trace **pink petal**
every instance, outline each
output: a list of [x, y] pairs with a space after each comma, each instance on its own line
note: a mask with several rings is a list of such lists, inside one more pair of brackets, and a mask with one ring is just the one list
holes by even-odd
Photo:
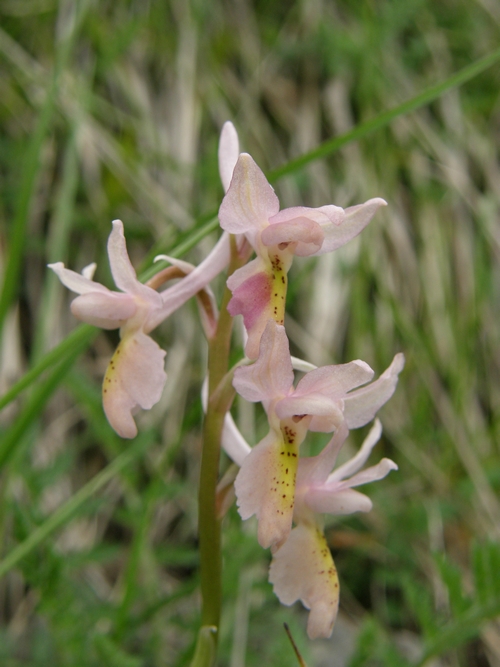
[[[335, 480], [339, 481], [352, 475], [362, 468], [362, 467], [369, 457], [374, 447], [380, 439], [382, 432], [382, 426], [380, 421], [376, 419], [373, 426], [367, 436], [364, 440], [361, 447], [355, 456], [334, 471], [329, 477], [330, 481]], [[333, 466], [329, 469], [332, 470]]]
[[326, 513], [334, 515], [346, 515], [357, 512], [367, 512], [371, 510], [373, 506], [372, 501], [365, 495], [349, 488], [341, 490], [333, 489], [329, 489], [325, 486], [320, 486], [316, 488], [312, 486], [304, 497], [304, 503], [312, 510], [317, 513]]
[[[203, 329], [208, 340], [211, 339], [215, 334], [218, 318], [218, 309], [214, 294], [210, 288], [206, 286], [196, 294], [198, 303], [198, 307]], [[180, 269], [186, 276], [194, 271], [196, 267], [192, 264], [180, 259], [163, 254], [154, 257], [154, 262], [162, 260], [167, 261], [174, 266]], [[202, 291], [210, 304], [208, 313], [202, 298]]]
[[[397, 470], [398, 466], [390, 459], [384, 458], [377, 464], [358, 473], [352, 477], [339, 483], [335, 483], [341, 488], [350, 488], [365, 484], [385, 478], [391, 470]], [[330, 483], [330, 478], [327, 482], [327, 487]]]
[[339, 597], [339, 586], [338, 577], [332, 557], [324, 536], [318, 527], [299, 523], [291, 532], [287, 540], [274, 554], [269, 573], [269, 580], [273, 585], [274, 592], [283, 604], [290, 605], [299, 599], [310, 611], [307, 628], [308, 635], [311, 639], [330, 636], [336, 619]]
[[226, 193], [230, 185], [234, 169], [239, 156], [239, 143], [237, 131], [231, 121], [224, 122], [219, 141], [218, 156], [219, 169], [221, 180]]
[[298, 461], [298, 447], [284, 444], [282, 433], [272, 429], [269, 433], [251, 452], [244, 460], [235, 482], [235, 489], [239, 511], [243, 520], [255, 514], [258, 520], [258, 541], [263, 548], [279, 545], [286, 539], [291, 529], [294, 503], [295, 480]]
[[310, 430], [325, 432], [330, 432], [337, 428], [343, 420], [343, 404], [341, 400], [337, 399], [333, 400], [322, 394], [317, 393], [298, 397], [294, 396], [287, 397], [281, 400], [276, 404], [275, 411], [278, 416], [281, 420], [295, 416], [302, 415], [308, 415], [313, 416], [314, 425], [311, 420]]
[[62, 262], [50, 264], [47, 266], [54, 271], [65, 286], [72, 291], [79, 294], [85, 294], [93, 292], [100, 292], [104, 294], [111, 294], [111, 291], [104, 286], [91, 280], [89, 277], [65, 268]]
[[152, 310], [144, 327], [145, 332], [149, 332], [179, 308], [190, 298], [194, 296], [228, 266], [230, 254], [229, 249], [229, 235], [224, 233], [207, 257], [187, 276], [165, 290], [159, 295], [161, 306]]
[[133, 294], [137, 293], [137, 286], [140, 284], [137, 278], [136, 273], [129, 259], [126, 247], [122, 220], [115, 220], [112, 222], [113, 228], [108, 240], [108, 253], [112, 275], [116, 286], [124, 292]]
[[300, 206], [287, 208], [280, 211], [269, 219], [271, 225], [284, 222], [288, 222], [298, 218], [306, 218], [322, 226], [334, 221], [340, 222], [344, 216], [344, 212], [342, 208], [331, 205], [315, 208]]
[[373, 378], [374, 372], [369, 365], [359, 359], [345, 364], [325, 366], [311, 371], [305, 375], [299, 382], [293, 396], [305, 396], [312, 393], [319, 393], [332, 398], [344, 398], [346, 393], [354, 388], [367, 383]]
[[329, 442], [318, 455], [311, 457], [301, 457], [299, 461], [296, 486], [296, 513], [299, 509], [300, 499], [308, 490], [312, 486], [323, 485], [328, 478], [336, 462], [338, 454], [349, 433], [345, 422], [342, 422], [337, 430]]
[[[343, 412], [343, 401], [332, 402], [332, 409], [330, 413], [325, 415], [313, 415], [309, 427], [310, 432], [330, 433], [337, 428], [344, 419]], [[341, 418], [339, 415], [340, 412]]]
[[404, 366], [404, 355], [400, 353], [395, 355], [393, 361], [388, 369], [381, 375], [379, 379], [367, 386], [350, 392], [344, 399], [344, 415], [350, 429], [361, 427], [373, 419], [376, 413], [389, 399], [394, 393], [398, 380], [398, 376]]
[[132, 438], [137, 434], [137, 428], [131, 413], [137, 406], [148, 410], [160, 399], [166, 379], [164, 368], [165, 351], [161, 350], [155, 341], [141, 331], [136, 332], [123, 338], [111, 360], [104, 378], [103, 387], [103, 404], [106, 415], [110, 424], [121, 437]]
[[267, 271], [265, 263], [258, 257], [246, 265], [234, 272], [226, 282], [233, 295], [227, 306], [228, 311], [233, 317], [242, 314], [248, 337], [245, 347], [245, 354], [250, 360], [258, 357], [261, 337], [269, 319], [273, 319], [272, 298], [272, 274]]
[[362, 204], [350, 207], [345, 210], [345, 217], [341, 223], [335, 222], [323, 227], [325, 238], [323, 245], [316, 255], [320, 255], [334, 250], [342, 246], [360, 233], [368, 224], [379, 208], [388, 204], [381, 198], [373, 198]]
[[270, 400], [286, 395], [292, 386], [294, 377], [290, 356], [288, 340], [284, 327], [278, 325], [272, 320], [268, 320], [266, 327], [262, 335], [260, 343], [259, 357], [254, 364], [237, 368], [234, 375], [233, 384], [238, 393], [247, 400], [255, 402]]
[[96, 291], [84, 294], [75, 298], [71, 304], [71, 310], [74, 316], [83, 321], [96, 326], [106, 329], [112, 329], [119, 328], [131, 317], [135, 314], [137, 307], [133, 298], [127, 294], [109, 292], [105, 293]]
[[282, 417], [294, 414], [309, 414], [314, 416], [308, 429], [317, 432], [331, 432], [343, 421], [344, 399], [348, 390], [367, 382], [373, 377], [373, 370], [364, 362], [357, 360], [347, 364], [326, 366], [310, 371], [301, 379], [292, 395], [280, 402], [276, 409], [277, 413]]
[[271, 293], [272, 285], [271, 276], [265, 272], [260, 272], [250, 277], [246, 281], [233, 291], [233, 295], [228, 304], [227, 309], [231, 316], [242, 315], [244, 320], [245, 328], [249, 331], [254, 327], [263, 313], [267, 312], [271, 299]]
[[293, 207], [285, 209], [279, 212], [269, 220], [271, 226], [281, 223], [288, 222], [301, 218], [306, 219], [319, 225], [321, 229], [321, 245], [314, 250], [311, 245], [299, 243], [293, 253], [298, 256], [307, 256], [311, 254], [316, 254], [323, 243], [324, 239], [323, 227], [331, 224], [338, 225], [344, 218], [344, 209], [333, 205], [328, 205], [319, 208], [301, 207]]
[[262, 231], [261, 236], [262, 243], [266, 246], [277, 246], [284, 243], [288, 244], [291, 243], [297, 244], [293, 253], [302, 256], [307, 256], [316, 253], [321, 247], [324, 239], [324, 235], [321, 227], [315, 222], [304, 217], [287, 221], [271, 224]]
[[249, 154], [241, 153], [234, 169], [231, 184], [222, 202], [219, 212], [220, 225], [223, 229], [234, 234], [259, 231], [268, 225], [268, 219], [279, 211], [279, 200], [262, 172]]
[[260, 273], [268, 272], [268, 264], [261, 257], [257, 256], [251, 261], [242, 266], [229, 276], [227, 280], [227, 287], [233, 292], [246, 282], [251, 277]]

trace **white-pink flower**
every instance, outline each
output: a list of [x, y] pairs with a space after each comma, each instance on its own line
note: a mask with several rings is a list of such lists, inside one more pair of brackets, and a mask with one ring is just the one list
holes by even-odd
[[48, 265], [58, 276], [64, 285], [79, 295], [71, 304], [71, 310], [78, 319], [105, 329], [120, 329], [121, 341], [110, 362], [103, 381], [103, 406], [108, 420], [117, 433], [124, 438], [134, 438], [138, 431], [132, 415], [136, 408], [150, 409], [160, 398], [166, 379], [164, 361], [165, 353], [148, 334], [168, 316], [207, 285], [229, 262], [228, 234], [223, 235], [208, 257], [196, 268], [176, 284], [160, 293], [139, 281], [127, 253], [122, 221], [115, 220], [108, 242], [108, 253], [112, 275], [116, 285], [121, 292], [115, 292], [92, 280], [93, 269], [84, 270], [82, 275], [65, 268], [63, 262]]
[[373, 371], [367, 364], [358, 360], [347, 364], [318, 368], [305, 374], [294, 389], [294, 377], [287, 336], [283, 327], [269, 319], [261, 339], [259, 357], [254, 364], [236, 369], [233, 382], [237, 392], [249, 401], [262, 402], [268, 415], [270, 431], [242, 462], [240, 471], [234, 483], [240, 515], [244, 520], [255, 514], [258, 520], [258, 540], [263, 547], [277, 547], [285, 541], [291, 530], [295, 494], [299, 447], [309, 430], [331, 432], [344, 424], [349, 428], [357, 428], [371, 421], [380, 407], [389, 399], [396, 387], [398, 376], [404, 364], [403, 354], [397, 355], [391, 365], [377, 381], [366, 385], [373, 378]]
[[343, 424], [337, 431], [330, 442], [318, 456], [300, 459], [298, 468], [294, 517], [295, 526], [284, 543], [274, 552], [268, 579], [273, 585], [275, 593], [283, 604], [290, 605], [299, 600], [310, 610], [308, 622], [308, 634], [311, 639], [330, 636], [337, 615], [339, 592], [338, 578], [331, 554], [323, 534], [321, 518], [316, 514], [344, 515], [359, 511], [368, 512], [372, 507], [371, 499], [352, 489], [357, 486], [382, 479], [392, 470], [397, 470], [397, 465], [389, 459], [383, 459], [376, 465], [359, 472], [379, 439], [382, 431], [380, 423], [377, 419], [358, 453], [349, 461], [332, 472], [338, 454], [348, 434], [347, 426]]
[[[383, 199], [376, 198], [345, 210], [332, 204], [318, 208], [296, 207], [280, 210], [278, 198], [262, 172], [249, 154], [241, 153], [233, 170], [230, 184], [219, 211], [220, 224], [223, 229], [233, 234], [245, 235], [257, 254], [254, 260], [235, 272], [226, 283], [234, 294], [227, 308], [232, 315], [242, 314], [248, 334], [248, 339], [245, 351], [249, 358], [257, 358], [260, 339], [268, 319], [273, 319], [279, 324], [283, 324], [287, 284], [287, 275], [294, 255], [305, 256], [318, 255], [332, 251], [348, 242], [363, 230], [380, 206], [387, 205]], [[235, 154], [235, 139], [227, 139], [227, 156], [227, 164], [231, 164]]]

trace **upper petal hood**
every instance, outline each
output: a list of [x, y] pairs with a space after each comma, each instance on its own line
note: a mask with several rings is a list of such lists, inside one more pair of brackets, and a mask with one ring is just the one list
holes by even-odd
[[347, 364], [326, 366], [310, 371], [300, 380], [295, 391], [279, 402], [276, 406], [276, 412], [281, 419], [295, 415], [307, 414], [313, 416], [310, 426], [310, 430], [324, 432], [329, 432], [335, 429], [343, 419], [344, 398], [349, 390], [367, 382], [373, 377], [373, 370], [364, 362], [357, 360]]
[[288, 221], [273, 223], [264, 229], [261, 234], [261, 241], [266, 246], [280, 246], [280, 244], [294, 244], [294, 254], [299, 254], [302, 256], [307, 256], [316, 253], [323, 243], [324, 235], [320, 226], [315, 222], [305, 217], [299, 217]]
[[318, 393], [335, 398], [343, 398], [347, 392], [368, 382], [373, 378], [374, 372], [369, 365], [359, 359], [345, 364], [324, 366], [308, 372], [299, 382], [295, 391], [295, 396], [304, 396], [310, 393]]
[[258, 232], [268, 225], [269, 218], [276, 214], [279, 210], [279, 201], [274, 191], [261, 170], [256, 164], [249, 154], [242, 153], [239, 157], [234, 170], [230, 186], [222, 202], [219, 212], [219, 218], [221, 226], [224, 230], [234, 234], [253, 233]]

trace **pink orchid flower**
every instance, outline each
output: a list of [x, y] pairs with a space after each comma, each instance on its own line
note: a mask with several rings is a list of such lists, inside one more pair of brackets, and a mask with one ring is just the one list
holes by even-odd
[[108, 243], [108, 253], [112, 275], [116, 285], [122, 292], [113, 291], [92, 280], [93, 272], [88, 266], [82, 275], [65, 268], [63, 262], [48, 265], [58, 276], [64, 285], [79, 295], [71, 304], [72, 313], [80, 320], [105, 329], [120, 329], [120, 342], [109, 364], [103, 383], [103, 407], [110, 424], [121, 437], [134, 438], [138, 432], [132, 413], [138, 407], [148, 410], [159, 401], [166, 379], [163, 360], [166, 354], [148, 334], [172, 313], [206, 286], [229, 262], [229, 248], [228, 235], [224, 234], [206, 259], [176, 284], [160, 293], [139, 281], [127, 253], [122, 221], [115, 219]]
[[[252, 359], [257, 357], [260, 339], [269, 318], [283, 325], [287, 284], [287, 275], [294, 255], [303, 256], [319, 255], [334, 250], [348, 242], [363, 230], [380, 206], [386, 205], [385, 201], [377, 197], [362, 204], [345, 209], [332, 205], [323, 206], [318, 208], [296, 207], [280, 210], [278, 197], [262, 172], [249, 154], [241, 153], [233, 169], [230, 185], [220, 207], [219, 216], [221, 227], [232, 234], [244, 234], [258, 255], [254, 260], [238, 270], [230, 277], [227, 284], [234, 294], [227, 308], [232, 316], [242, 314], [249, 337], [245, 349], [246, 355]], [[234, 138], [227, 140], [227, 145], [233, 146], [231, 155], [234, 160]]]
[[235, 488], [240, 515], [244, 520], [255, 514], [258, 520], [258, 539], [261, 546], [275, 548], [284, 542], [290, 533], [294, 509], [295, 485], [299, 461], [298, 457], [299, 447], [309, 430], [331, 433], [345, 422], [347, 428], [357, 428], [371, 421], [377, 411], [393, 394], [404, 363], [403, 354], [396, 355], [391, 365], [377, 381], [364, 387], [373, 378], [373, 370], [360, 360], [346, 364], [319, 368], [306, 373], [294, 389], [294, 377], [287, 336], [283, 327], [269, 319], [261, 339], [259, 357], [253, 365], [236, 369], [233, 384], [239, 394], [249, 401], [263, 403], [269, 419], [270, 432], [244, 459], [235, 482]]
[[382, 431], [380, 423], [377, 419], [357, 454], [334, 472], [330, 472], [335, 464], [337, 456], [348, 434], [346, 423], [342, 424], [330, 442], [318, 456], [300, 459], [298, 468], [294, 517], [295, 526], [284, 543], [274, 552], [269, 574], [269, 581], [273, 584], [274, 592], [283, 604], [290, 605], [299, 600], [310, 610], [307, 628], [310, 639], [330, 637], [337, 614], [339, 595], [339, 583], [335, 566], [323, 532], [321, 520], [315, 514], [328, 513], [334, 515], [344, 515], [360, 511], [367, 512], [372, 509], [371, 499], [351, 488], [382, 479], [392, 470], [397, 470], [397, 465], [389, 459], [384, 458], [376, 465], [359, 472], [379, 439]]

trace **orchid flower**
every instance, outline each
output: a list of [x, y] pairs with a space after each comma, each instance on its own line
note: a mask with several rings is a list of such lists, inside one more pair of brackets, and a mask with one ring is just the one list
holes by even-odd
[[238, 393], [251, 402], [261, 401], [268, 415], [270, 432], [245, 458], [235, 482], [235, 488], [240, 515], [244, 520], [255, 514], [258, 520], [258, 541], [264, 547], [277, 547], [285, 541], [291, 531], [299, 448], [308, 431], [332, 432], [345, 422], [347, 428], [356, 428], [369, 422], [394, 391], [404, 360], [403, 355], [396, 355], [391, 365], [379, 379], [370, 385], [360, 387], [372, 379], [373, 371], [367, 364], [359, 360], [341, 365], [318, 368], [305, 374], [294, 389], [294, 377], [287, 336], [283, 327], [269, 319], [261, 339], [259, 357], [253, 365], [236, 369], [233, 384]]
[[307, 629], [310, 638], [327, 637], [331, 635], [337, 613], [339, 596], [339, 583], [334, 563], [323, 532], [321, 519], [316, 514], [345, 515], [360, 511], [367, 512], [372, 508], [372, 501], [363, 494], [353, 490], [354, 487], [384, 478], [392, 470], [397, 470], [397, 465], [389, 459], [384, 458], [376, 465], [359, 472], [382, 434], [381, 422], [376, 421], [357, 454], [349, 461], [331, 473], [338, 454], [349, 432], [344, 422], [329, 443], [318, 456], [300, 459], [298, 468], [294, 517], [295, 526], [282, 546], [274, 552], [268, 579], [273, 585], [274, 592], [283, 604], [290, 605], [299, 600], [310, 610]]
[[[393, 461], [384, 458], [377, 465], [360, 471], [380, 438], [382, 430], [380, 423], [377, 419], [357, 454], [351, 459], [331, 473], [339, 452], [348, 434], [347, 422], [342, 422], [330, 441], [320, 454], [314, 457], [303, 457], [299, 459], [296, 482], [293, 518], [295, 525], [284, 542], [274, 551], [268, 580], [273, 584], [275, 593], [283, 604], [290, 605], [299, 600], [311, 611], [308, 621], [308, 634], [311, 639], [330, 636], [337, 615], [339, 591], [337, 572], [323, 532], [322, 520], [320, 514], [345, 515], [360, 511], [367, 512], [372, 509], [372, 502], [367, 496], [354, 490], [354, 487], [384, 478], [392, 470], [396, 470], [397, 466]], [[226, 419], [222, 442], [223, 447], [237, 465], [242, 466], [253, 450], [243, 437], [228, 413]]]
[[[318, 255], [335, 250], [359, 234], [369, 222], [379, 207], [387, 204], [380, 198], [371, 199], [363, 204], [344, 209], [330, 204], [319, 208], [297, 207], [280, 210], [278, 198], [265, 176], [249, 154], [241, 153], [233, 170], [230, 185], [219, 209], [219, 218], [222, 229], [234, 234], [244, 234], [256, 252], [256, 258], [230, 276], [227, 283], [233, 295], [227, 309], [232, 316], [242, 314], [248, 334], [245, 354], [253, 360], [258, 354], [260, 338], [269, 319], [273, 319], [279, 324], [283, 325], [287, 285], [287, 276], [294, 255], [303, 256]], [[233, 147], [233, 152], [227, 151], [234, 158], [234, 137], [226, 142]]]
[[122, 221], [115, 219], [108, 243], [108, 253], [112, 275], [116, 285], [121, 292], [112, 291], [92, 280], [95, 264], [87, 268], [82, 275], [65, 268], [62, 262], [49, 265], [65, 286], [80, 295], [71, 303], [72, 313], [80, 320], [105, 329], [119, 329], [121, 340], [109, 364], [103, 383], [103, 407], [110, 424], [121, 437], [132, 438], [137, 434], [137, 428], [131, 413], [138, 407], [149, 409], [159, 401], [166, 379], [163, 360], [166, 354], [148, 334], [153, 329], [189, 299], [205, 287], [229, 262], [229, 248], [228, 235], [224, 234], [206, 259], [176, 284], [160, 293], [139, 281], [127, 253]]

